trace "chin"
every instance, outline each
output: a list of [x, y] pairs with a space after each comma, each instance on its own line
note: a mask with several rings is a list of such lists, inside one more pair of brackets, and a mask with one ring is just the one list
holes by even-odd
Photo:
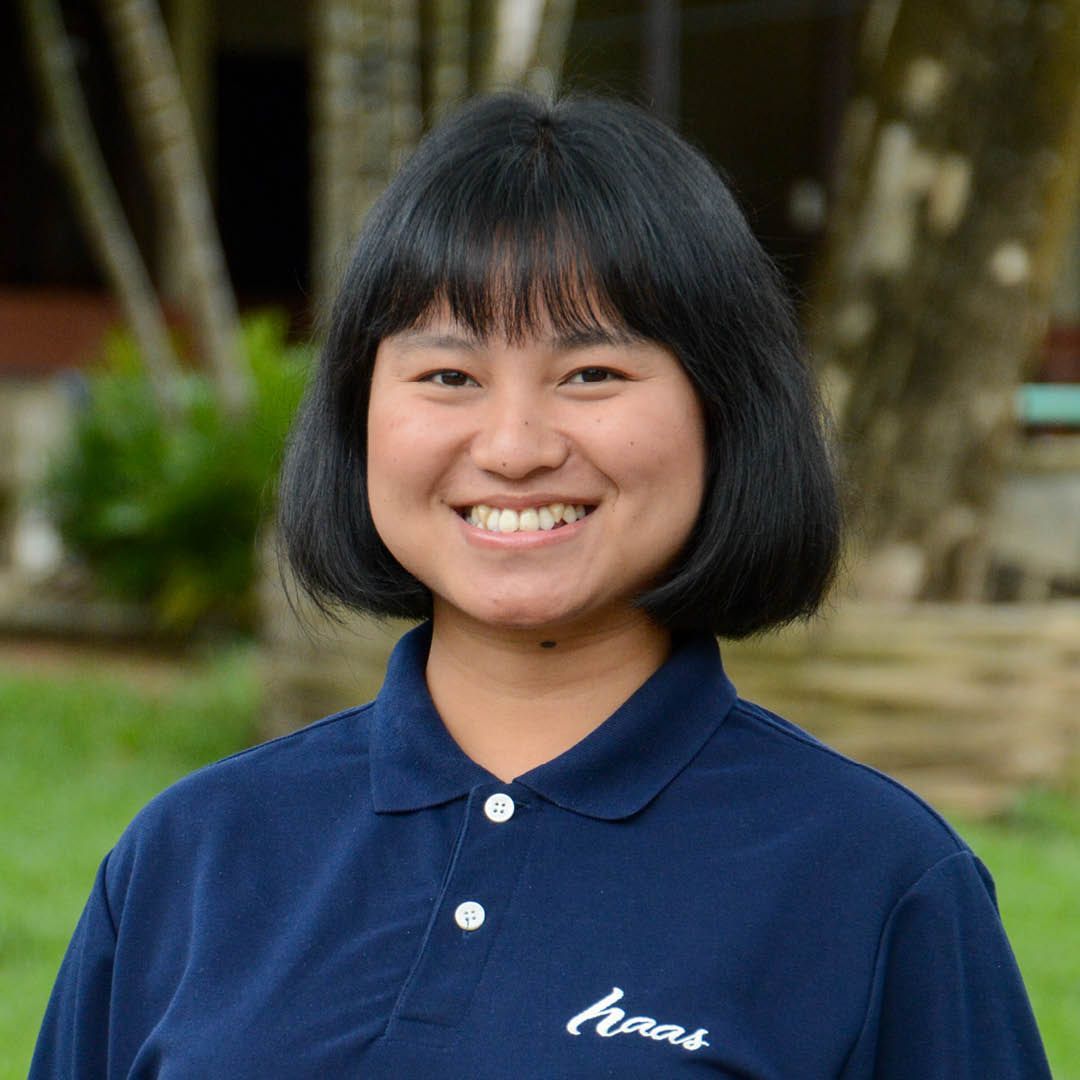
[[510, 630], [535, 630], [547, 627], [564, 626], [577, 621], [582, 615], [581, 607], [559, 602], [550, 596], [540, 597], [526, 597], [504, 598], [479, 605], [462, 605], [462, 609], [475, 620], [489, 626]]
[[544, 610], [540, 611], [525, 607], [509, 607], [481, 614], [478, 619], [487, 625], [508, 630], [535, 630], [562, 625], [575, 621], [574, 616], [560, 611]]

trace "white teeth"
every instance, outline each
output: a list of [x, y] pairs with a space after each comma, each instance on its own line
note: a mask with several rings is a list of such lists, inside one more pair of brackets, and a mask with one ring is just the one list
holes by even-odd
[[582, 504], [551, 503], [543, 506], [531, 507], [519, 511], [478, 504], [468, 508], [465, 519], [472, 526], [494, 532], [509, 533], [520, 531], [549, 531], [561, 523], [572, 524], [586, 515], [586, 507]]

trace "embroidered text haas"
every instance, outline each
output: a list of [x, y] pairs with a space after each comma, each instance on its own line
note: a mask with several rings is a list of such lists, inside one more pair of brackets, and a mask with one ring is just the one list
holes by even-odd
[[663, 1024], [648, 1016], [632, 1016], [626, 1019], [626, 1011], [614, 1005], [624, 997], [624, 993], [619, 987], [613, 987], [610, 993], [585, 1009], [567, 1022], [566, 1029], [571, 1035], [580, 1035], [581, 1024], [596, 1020], [595, 1032], [605, 1038], [623, 1034], [635, 1033], [656, 1041], [666, 1041], [687, 1051], [694, 1051], [710, 1045], [705, 1038], [708, 1033], [707, 1029], [699, 1028], [688, 1035], [686, 1028], [673, 1024]]

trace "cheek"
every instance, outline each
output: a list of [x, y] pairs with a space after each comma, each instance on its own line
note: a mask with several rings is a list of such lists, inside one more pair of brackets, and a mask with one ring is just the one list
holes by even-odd
[[697, 416], [682, 427], [671, 441], [672, 450], [668, 464], [673, 478], [686, 497], [692, 502], [693, 519], [696, 520], [698, 510], [704, 495], [706, 471], [706, 454], [704, 422]]
[[694, 402], [690, 407], [676, 411], [663, 411], [656, 416], [644, 417], [636, 427], [636, 435], [625, 440], [623, 458], [627, 483], [638, 485], [661, 498], [670, 512], [678, 510], [681, 517], [689, 513], [695, 518], [704, 492], [706, 461], [704, 422]]
[[370, 412], [367, 439], [367, 484], [373, 512], [377, 504], [390, 504], [406, 502], [431, 471], [433, 463], [438, 460], [438, 448], [432, 445], [431, 432], [424, 429], [429, 426], [409, 415], [408, 410], [392, 410], [384, 408]]
[[415, 539], [422, 534], [419, 515], [425, 507], [432, 487], [431, 477], [427, 475], [430, 460], [422, 451], [417, 439], [410, 437], [410, 424], [407, 420], [384, 413], [369, 419], [366, 473], [368, 502], [375, 531], [394, 557], [410, 572], [414, 572]]
[[367, 446], [367, 484], [369, 499], [374, 512], [390, 498], [398, 485], [394, 483], [393, 478], [402, 472], [404, 465], [392, 427], [385, 423], [371, 422], [368, 429]]

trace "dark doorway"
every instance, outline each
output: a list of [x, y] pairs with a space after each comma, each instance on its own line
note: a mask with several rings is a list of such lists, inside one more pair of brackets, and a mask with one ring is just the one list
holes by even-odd
[[266, 53], [224, 53], [218, 58], [217, 167], [218, 215], [227, 262], [242, 306], [270, 304], [287, 308], [294, 317], [304, 314], [308, 301], [309, 211], [309, 137], [306, 64], [302, 54]]

